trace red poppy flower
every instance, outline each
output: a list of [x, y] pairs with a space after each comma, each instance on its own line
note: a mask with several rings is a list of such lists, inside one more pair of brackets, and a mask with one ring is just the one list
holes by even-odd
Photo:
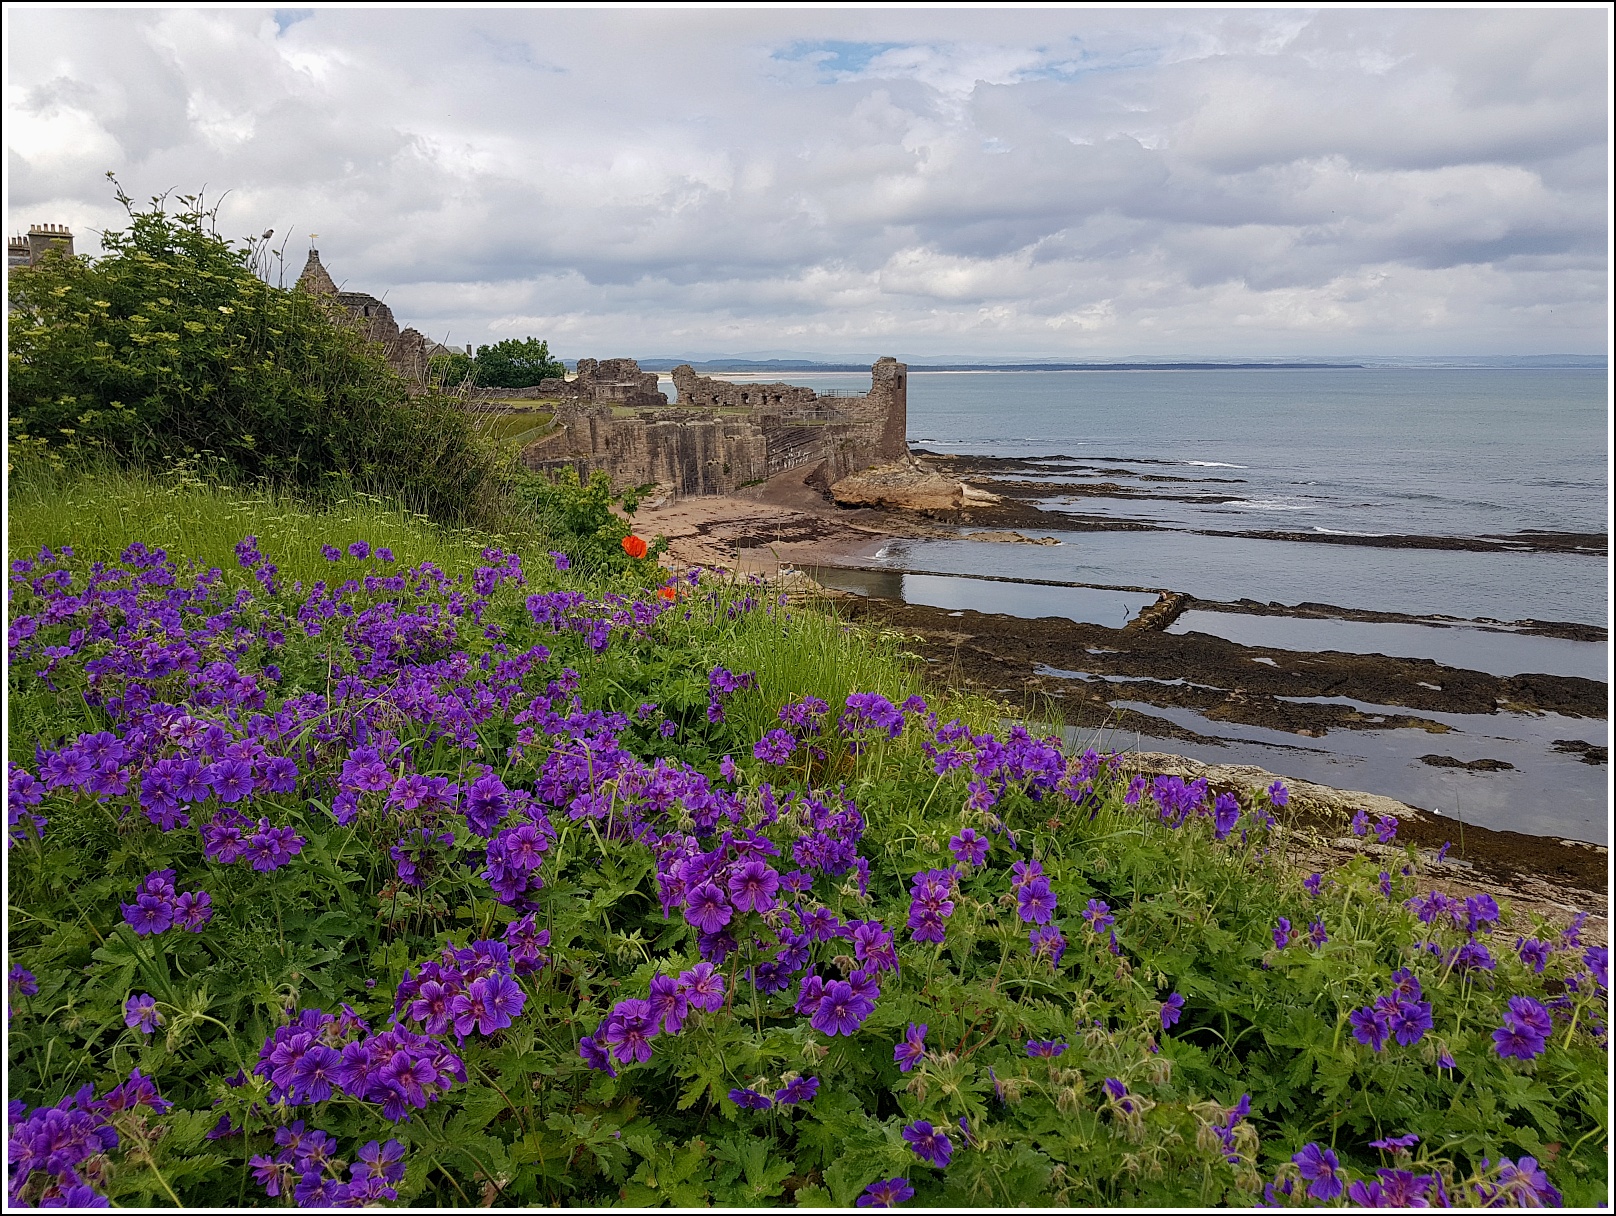
[[672, 586], [665, 586], [658, 589], [657, 594], [662, 598], [671, 602], [677, 598], [677, 591]]
[[623, 538], [621, 545], [626, 554], [635, 559], [643, 559], [648, 554], [648, 546], [645, 540], [632, 534]]

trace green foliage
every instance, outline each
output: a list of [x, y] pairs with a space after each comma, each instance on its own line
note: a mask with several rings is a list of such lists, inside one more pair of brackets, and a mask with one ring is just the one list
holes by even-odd
[[497, 388], [517, 388], [533, 386], [548, 378], [564, 378], [566, 374], [565, 364], [551, 357], [547, 342], [529, 337], [525, 339], [506, 339], [495, 344], [478, 347], [474, 363], [474, 380], [479, 386]]
[[365, 341], [335, 305], [301, 291], [273, 288], [253, 271], [258, 249], [224, 240], [212, 228], [214, 215], [197, 196], [183, 196], [176, 212], [160, 197], [143, 211], [119, 190], [130, 221], [128, 229], [103, 234], [104, 256], [93, 260], [56, 254], [8, 276], [10, 428], [13, 443], [23, 454], [108, 453], [124, 461], [159, 464], [176, 457], [211, 456], [240, 481], [264, 480], [320, 493], [363, 489], [395, 495], [437, 519], [489, 518], [502, 491], [503, 468], [494, 449], [480, 441], [458, 403], [437, 393], [411, 394], [377, 345]]
[[[851, 630], [820, 606], [781, 601], [753, 585], [684, 584], [672, 607], [606, 567], [560, 573], [534, 537], [497, 538], [520, 552], [525, 583], [489, 583], [509, 558], [482, 550], [496, 539], [452, 532], [365, 501], [312, 516], [283, 500], [108, 479], [100, 493], [11, 502], [12, 556], [73, 540], [72, 591], [134, 539], [170, 548], [175, 586], [153, 579], [142, 595], [194, 597], [193, 655], [170, 671], [138, 675], [177, 631], [132, 628], [116, 573], [82, 619], [40, 611], [51, 588], [36, 569], [14, 579], [10, 759], [38, 774], [40, 755], [93, 730], [131, 731], [111, 700], [134, 688], [225, 730], [257, 730], [301, 769], [295, 791], [260, 790], [241, 807], [305, 839], [293, 862], [267, 873], [205, 856], [195, 825], [224, 810], [211, 796], [190, 807], [194, 824], [163, 831], [142, 813], [137, 773], [126, 795], [60, 785], [33, 808], [49, 820], [41, 837], [23, 824], [9, 858], [9, 961], [34, 973], [39, 992], [10, 996], [9, 1095], [38, 1106], [92, 1084], [101, 1095], [137, 1066], [175, 1107], [115, 1113], [121, 1143], [95, 1167], [114, 1203], [222, 1207], [271, 1204], [249, 1166], [295, 1118], [333, 1135], [346, 1161], [364, 1141], [396, 1137], [407, 1149], [398, 1200], [418, 1206], [847, 1206], [877, 1179], [909, 1178], [919, 1206], [1249, 1207], [1273, 1178], [1298, 1182], [1291, 1156], [1309, 1141], [1331, 1147], [1353, 1178], [1392, 1164], [1441, 1177], [1455, 1202], [1475, 1203], [1505, 1157], [1535, 1156], [1572, 1205], [1608, 1203], [1605, 1001], [1570, 948], [1535, 973], [1510, 946], [1517, 931], [1557, 941], [1553, 929], [1519, 919], [1487, 936], [1493, 970], [1455, 968], [1450, 951], [1468, 937], [1455, 923], [1422, 924], [1404, 902], [1428, 889], [1427, 855], [1356, 859], [1307, 890], [1284, 858], [1299, 829], [1266, 827], [1267, 798], [1242, 790], [1240, 828], [1220, 841], [1202, 815], [1171, 829], [1107, 769], [1073, 796], [995, 780], [988, 809], [971, 766], [949, 770], [925, 713], [912, 710], [899, 734], [854, 740], [830, 722], [784, 764], [764, 763], [751, 746], [787, 704], [817, 693], [840, 711], [850, 690], [878, 690], [896, 703], [918, 688], [896, 638]], [[592, 782], [609, 815], [571, 817], [545, 780], [580, 740], [537, 724], [537, 705], [624, 715], [614, 743], [641, 760], [694, 765], [737, 802], [741, 831], [783, 850], [769, 862], [790, 870], [809, 794], [830, 806], [847, 797], [863, 819], [858, 870], [813, 876], [810, 898], [842, 920], [879, 920], [896, 933], [898, 966], [856, 1034], [827, 1037], [794, 1011], [797, 990], [758, 992], [746, 974], [771, 957], [788, 922], [761, 911], [737, 913], [722, 1008], [692, 1011], [681, 1033], [657, 1036], [651, 1058], [607, 1074], [589, 1068], [577, 1049], [614, 1005], [697, 962], [698, 937], [677, 911], [664, 916], [654, 845], [621, 829], [632, 793], [613, 780]], [[466, 1080], [398, 1123], [345, 1096], [297, 1106], [274, 1102], [253, 1064], [291, 1008], [352, 1009], [380, 1030], [393, 1016], [396, 985], [446, 945], [497, 937], [518, 912], [490, 897], [484, 841], [458, 816], [394, 804], [377, 788], [346, 825], [333, 820], [330, 797], [359, 721], [397, 741], [401, 765], [464, 786], [492, 764], [510, 789], [535, 793], [554, 827], [533, 912], [550, 934], [549, 965], [523, 978], [522, 1015], [493, 1035], [441, 1036], [465, 1060]], [[383, 694], [344, 708], [339, 687], [430, 598], [415, 593], [438, 570], [458, 598]], [[118, 911], [145, 874], [172, 866], [180, 889], [210, 891], [215, 913], [203, 932], [135, 936]], [[1394, 967], [1415, 973], [1435, 1016], [1421, 1042], [1375, 1050], [1355, 1042], [1346, 1016], [1384, 994]], [[904, 927], [913, 876], [951, 864], [949, 838], [968, 826], [994, 840], [985, 864], [961, 868], [943, 943], [917, 941]], [[1011, 887], [1011, 859], [1040, 861], [1068, 944], [1058, 963], [1032, 955]], [[1490, 1038], [1514, 995], [1568, 998], [1546, 1050], [1532, 1062], [1500, 1059]], [[574, 483], [551, 491], [556, 525], [579, 546], [610, 525], [610, 492]], [[636, 621], [597, 647], [586, 628], [539, 626], [528, 598], [567, 590], [587, 617], [617, 611]], [[426, 825], [453, 837], [414, 886], [400, 882], [390, 847]], [[735, 1106], [731, 1089], [774, 1090], [799, 1074], [821, 1082], [812, 1102], [754, 1112]], [[922, 1164], [901, 1135], [918, 1118], [949, 1132], [955, 1151], [946, 1170]], [[944, 696], [930, 710], [1004, 736], [1000, 706]], [[237, 564], [234, 543], [249, 532], [281, 570], [271, 587]], [[302, 616], [316, 578], [339, 586], [354, 615]], [[711, 714], [710, 673], [718, 665], [758, 675]], [[905, 1074], [892, 1053], [910, 1023], [926, 1023], [927, 1056]], [[269, 731], [278, 716], [316, 697], [329, 708], [290, 739]], [[149, 1035], [125, 1024], [124, 1001], [150, 993], [165, 1022]], [[225, 665], [264, 699], [242, 710], [215, 699]], [[848, 940], [814, 943], [815, 970], [843, 976]], [[320, 553], [357, 539], [395, 549], [396, 563]], [[1280, 916], [1329, 936], [1276, 949], [1271, 934]], [[1372, 1148], [1371, 1140], [1411, 1132], [1421, 1139], [1406, 1156]], [[1090, 899], [1108, 904], [1116, 940], [1081, 915]], [[1171, 992], [1186, 998], [1181, 1022], [1164, 1030], [1159, 1011]], [[1064, 1042], [1060, 1056], [1030, 1058], [1028, 1039]], [[1250, 1117], [1219, 1133], [1241, 1094], [1252, 1098]], [[207, 1140], [221, 1114], [243, 1132]], [[388, 626], [362, 643], [361, 615]], [[993, 746], [960, 736], [962, 753]]]
[[659, 579], [664, 576], [655, 559], [668, 547], [666, 537], [645, 542], [648, 551], [638, 558], [624, 550], [624, 540], [632, 535], [632, 517], [638, 507], [640, 491], [614, 492], [607, 474], [598, 470], [584, 483], [573, 468], [565, 468], [553, 477], [529, 476], [522, 479], [515, 493], [529, 507], [539, 527], [550, 535], [571, 563], [590, 573], [627, 575], [642, 582]]
[[475, 369], [472, 356], [461, 351], [453, 351], [446, 354], [433, 355], [428, 359], [429, 376], [432, 382], [448, 390], [455, 390], [473, 383], [475, 379]]

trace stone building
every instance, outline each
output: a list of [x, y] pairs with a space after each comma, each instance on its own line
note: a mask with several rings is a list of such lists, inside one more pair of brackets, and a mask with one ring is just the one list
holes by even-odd
[[317, 250], [311, 248], [304, 268], [297, 282], [298, 289], [333, 301], [345, 311], [367, 339], [381, 344], [391, 365], [413, 382], [425, 383], [428, 358], [440, 353], [448, 353], [449, 349], [431, 341], [414, 328], [400, 328], [389, 306], [381, 300], [367, 293], [340, 290], [322, 263]]
[[553, 401], [554, 429], [524, 449], [523, 461], [538, 472], [574, 468], [582, 478], [602, 469], [618, 487], [655, 484], [677, 495], [724, 494], [793, 469], [802, 469], [806, 483], [824, 489], [852, 472], [906, 456], [907, 367], [889, 356], [873, 365], [871, 390], [861, 394], [818, 394], [811, 389], [783, 384], [738, 384], [697, 375], [687, 364], [673, 370], [679, 401], [671, 407], [655, 388], [655, 375], [641, 372], [633, 359], [580, 360], [578, 378], [499, 395]]
[[32, 224], [27, 234], [11, 237], [8, 242], [8, 268], [36, 264], [47, 250], [56, 249], [70, 256], [74, 254], [73, 235], [70, 229], [63, 224]]

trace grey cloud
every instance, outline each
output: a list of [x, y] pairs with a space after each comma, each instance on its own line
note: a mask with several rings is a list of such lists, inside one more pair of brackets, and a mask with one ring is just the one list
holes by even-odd
[[229, 187], [221, 221], [229, 231], [290, 230], [296, 263], [311, 230], [338, 278], [388, 297], [404, 319], [473, 342], [539, 327], [565, 343], [611, 343], [625, 351], [926, 347], [938, 354], [1367, 350], [1376, 340], [1452, 352], [1502, 341], [1522, 350], [1601, 349], [1606, 248], [1606, 14], [1590, 10], [933, 10], [226, 10], [17, 10], [11, 14], [13, 99], [8, 124], [13, 221], [117, 222], [101, 170], [117, 167], [131, 192]]

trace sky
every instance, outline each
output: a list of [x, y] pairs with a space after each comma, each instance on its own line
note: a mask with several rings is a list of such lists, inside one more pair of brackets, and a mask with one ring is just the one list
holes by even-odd
[[1608, 317], [1610, 12], [1604, 7], [1497, 9], [163, 9], [7, 7], [7, 215], [13, 233], [39, 221], [70, 224], [84, 253], [122, 220], [106, 171], [139, 200], [166, 190], [220, 197], [219, 231], [238, 238], [273, 228], [291, 280], [314, 243], [339, 284], [385, 297], [402, 323], [457, 344], [537, 335], [566, 358], [626, 355], [971, 358], [1162, 358], [1605, 352]]

